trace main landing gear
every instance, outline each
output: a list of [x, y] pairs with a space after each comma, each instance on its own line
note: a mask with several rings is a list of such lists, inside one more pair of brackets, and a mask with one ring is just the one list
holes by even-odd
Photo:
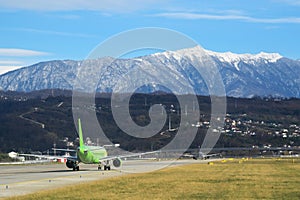
[[102, 170], [102, 168], [105, 170], [111, 170], [111, 166], [110, 166], [109, 162], [105, 162], [104, 164], [100, 163], [98, 166], [98, 170]]

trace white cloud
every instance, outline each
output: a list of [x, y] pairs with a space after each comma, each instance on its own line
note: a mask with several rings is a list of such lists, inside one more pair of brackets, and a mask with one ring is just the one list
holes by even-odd
[[249, 18], [244, 16], [238, 15], [223, 15], [205, 14], [194, 13], [178, 12], [170, 12], [168, 13], [159, 13], [154, 15], [154, 16], [171, 18], [186, 19], [203, 19], [220, 20], [246, 20]]
[[0, 75], [10, 71], [18, 69], [24, 66], [28, 66], [31, 62], [32, 63], [36, 62], [31, 59], [34, 59], [40, 56], [45, 56], [50, 55], [50, 54], [46, 52], [30, 50], [26, 49], [10, 48], [0, 48]]
[[0, 0], [0, 8], [11, 9], [31, 10], [42, 11], [55, 11], [78, 10], [86, 10], [103, 11], [126, 12], [147, 8], [150, 4], [158, 4], [162, 1], [154, 0], [142, 0], [144, 1], [136, 0], [100, 0], [102, 1], [96, 0], [53, 0], [49, 1], [35, 0]]
[[300, 23], [300, 18], [295, 17], [291, 17], [289, 18], [274, 18], [270, 19], [264, 18], [253, 18], [250, 20], [248, 21], [253, 22], [263, 23], [276, 24], [281, 24], [292, 23], [296, 23], [296, 24]]
[[76, 37], [89, 38], [96, 37], [98, 36], [90, 34], [74, 33], [66, 32], [56, 31], [48, 30], [44, 30], [29, 28], [17, 28], [13, 29], [10, 29], [16, 31], [21, 31], [33, 33], [37, 33], [53, 35], [65, 36]]
[[77, 20], [81, 18], [81, 17], [80, 15], [72, 14], [56, 14], [50, 13], [52, 14], [45, 14], [45, 16], [53, 18], [56, 18], [70, 20]]
[[12, 66], [21, 65], [24, 63], [20, 61], [10, 60], [0, 60], [0, 66], [7, 65]]
[[38, 51], [24, 49], [8, 48], [0, 48], [0, 56], [6, 56], [15, 57], [19, 57], [36, 56], [42, 56], [49, 55], [49, 53]]
[[5, 66], [0, 65], [0, 75], [1, 75], [10, 71], [18, 69], [22, 67], [23, 66], [7, 66], [3, 65]]
[[288, 23], [300, 23], [300, 18], [295, 17], [285, 18], [257, 18], [251, 17], [244, 15], [224, 15], [206, 14], [196, 13], [176, 12], [168, 12], [166, 13], [161, 13], [155, 14], [152, 16], [180, 19], [199, 20], [199, 19], [218, 20], [229, 20], [242, 21], [256, 23], [267, 23], [271, 24]]

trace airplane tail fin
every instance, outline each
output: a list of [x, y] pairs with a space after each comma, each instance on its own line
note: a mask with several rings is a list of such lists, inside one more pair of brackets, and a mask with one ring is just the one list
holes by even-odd
[[82, 146], [84, 145], [83, 138], [82, 129], [81, 125], [81, 121], [79, 117], [78, 122], [78, 126], [79, 140], [79, 145]]

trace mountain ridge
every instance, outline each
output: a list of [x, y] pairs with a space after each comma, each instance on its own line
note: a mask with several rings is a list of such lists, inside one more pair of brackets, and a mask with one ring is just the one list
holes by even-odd
[[[227, 96], [240, 97], [267, 96], [294, 97], [300, 97], [300, 78], [296, 75], [300, 74], [300, 61], [289, 59], [284, 57], [277, 53], [239, 54], [229, 52], [221, 53], [203, 49], [199, 46], [191, 48], [157, 53], [130, 59], [116, 59], [108, 57], [100, 58], [96, 60], [86, 60], [82, 61], [66, 60], [45, 61], [0, 75], [0, 89], [5, 91], [9, 90], [26, 92], [45, 89], [65, 89], [70, 90], [74, 89], [74, 81], [76, 81], [82, 64], [90, 63], [90, 69], [101, 74], [99, 83], [96, 87], [98, 92], [111, 92], [113, 88], [117, 83], [122, 74], [128, 73], [137, 67], [149, 73], [153, 80], [157, 77], [168, 81], [172, 84], [178, 85], [179, 91], [184, 92], [185, 88], [189, 83], [193, 87], [196, 93], [202, 95], [209, 95], [206, 81], [194, 75], [196, 74], [196, 69], [209, 68], [210, 65], [215, 65], [218, 69], [225, 87]], [[93, 85], [91, 77], [84, 77], [87, 84]], [[162, 89], [160, 88], [145, 89], [145, 92]], [[132, 77], [137, 79], [142, 77], [137, 75]], [[177, 80], [176, 82], [171, 82], [172, 79]], [[183, 79], [189, 80], [187, 84]], [[96, 88], [84, 88], [90, 90]]]

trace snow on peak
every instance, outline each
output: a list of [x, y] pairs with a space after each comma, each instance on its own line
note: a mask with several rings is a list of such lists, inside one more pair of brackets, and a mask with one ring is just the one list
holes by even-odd
[[268, 53], [262, 52], [260, 53], [255, 55], [255, 56], [266, 59], [267, 60], [270, 62], [278, 62], [276, 61], [280, 59], [284, 56], [282, 56], [278, 53]]
[[153, 54], [151, 55], [156, 56], [163, 56], [169, 59], [172, 58], [179, 60], [184, 57], [187, 58], [187, 57], [193, 60], [196, 57], [200, 58], [201, 57], [206, 56], [208, 55], [203, 48], [197, 45], [197, 46], [190, 48], [186, 48], [173, 51], [169, 51], [161, 52]]
[[208, 54], [214, 57], [217, 57], [220, 61], [225, 62], [232, 63], [236, 63], [242, 61], [246, 63], [248, 63], [257, 62], [262, 60], [266, 62], [270, 62], [273, 63], [283, 57], [280, 54], [276, 53], [268, 53], [262, 52], [258, 54], [237, 54], [230, 52], [228, 52], [220, 53], [207, 50], [205, 50]]
[[245, 63], [254, 65], [258, 63], [274, 63], [282, 57], [280, 54], [276, 53], [267, 53], [263, 52], [256, 54], [238, 54], [230, 52], [225, 52], [221, 53], [208, 50], [202, 48], [202, 47], [198, 45], [196, 46], [191, 48], [187, 48], [174, 51], [168, 51], [152, 54], [152, 56], [162, 56], [168, 59], [173, 59], [180, 60], [183, 58], [188, 58], [193, 61], [194, 60], [198, 60], [202, 58], [206, 59], [206, 61], [209, 56], [209, 58], [213, 57], [224, 63], [228, 63], [233, 64], [238, 71], [240, 70], [239, 65], [240, 61]]
[[252, 63], [252, 64], [256, 62], [274, 63], [282, 57], [280, 54], [276, 53], [267, 53], [263, 52], [256, 54], [238, 54], [230, 52], [216, 52], [204, 49], [200, 46], [195, 46], [195, 47], [177, 50], [178, 51], [167, 51], [160, 53], [152, 54], [155, 55], [162, 55], [169, 59], [172, 57], [176, 59], [180, 59], [182, 57], [192, 57], [196, 56], [201, 57], [207, 55], [212, 56], [210, 57], [215, 57], [221, 61], [222, 62], [232, 63], [237, 66], [240, 61], [242, 61], [246, 63]]

